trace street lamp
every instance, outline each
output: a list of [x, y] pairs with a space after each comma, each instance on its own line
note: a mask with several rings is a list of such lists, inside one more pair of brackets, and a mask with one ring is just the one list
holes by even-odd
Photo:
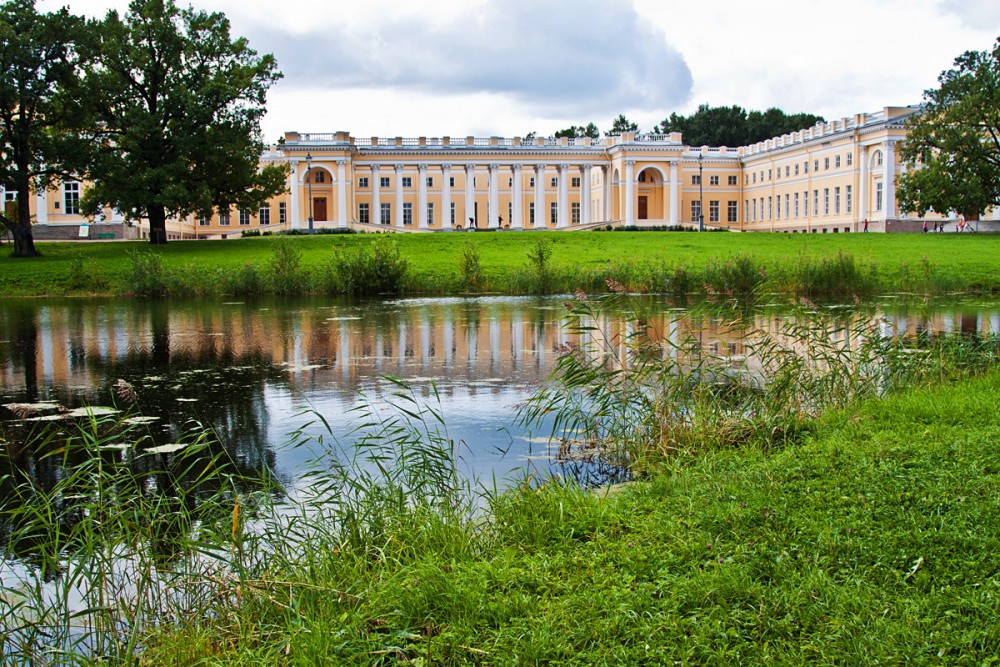
[[314, 234], [314, 228], [313, 205], [312, 189], [311, 166], [312, 157], [310, 152], [307, 152], [306, 158], [307, 166], [307, 184], [309, 204], [309, 215], [308, 220], [309, 234]]
[[698, 160], [699, 164], [699, 207], [698, 232], [704, 232], [704, 210], [703, 187], [703, 154], [699, 152]]

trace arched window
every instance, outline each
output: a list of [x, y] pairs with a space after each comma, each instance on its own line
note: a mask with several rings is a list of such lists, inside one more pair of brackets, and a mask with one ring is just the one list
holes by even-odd
[[883, 155], [882, 151], [878, 150], [873, 153], [871, 159], [871, 168], [881, 167], [883, 164]]

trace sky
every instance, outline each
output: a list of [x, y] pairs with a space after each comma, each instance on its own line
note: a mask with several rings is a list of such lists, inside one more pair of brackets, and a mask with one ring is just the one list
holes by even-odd
[[[547, 136], [562, 128], [593, 122], [604, 131], [620, 113], [647, 131], [672, 113], [690, 114], [701, 104], [738, 105], [750, 110], [777, 107], [789, 113], [808, 112], [831, 119], [921, 102], [923, 91], [936, 86], [938, 77], [963, 51], [991, 49], [1000, 34], [1000, 3], [996, 0], [753, 0], [678, 1], [668, 0], [372, 0], [293, 0], [286, 6], [267, 0], [179, 0], [178, 5], [226, 13], [235, 35], [246, 35], [255, 51], [274, 54], [284, 76], [268, 93], [268, 112], [262, 124], [263, 140], [273, 143], [287, 131], [314, 132], [350, 131], [354, 136], [522, 136], [529, 132]], [[39, 10], [68, 6], [71, 12], [99, 18], [112, 8], [125, 11], [128, 0], [38, 0]]]

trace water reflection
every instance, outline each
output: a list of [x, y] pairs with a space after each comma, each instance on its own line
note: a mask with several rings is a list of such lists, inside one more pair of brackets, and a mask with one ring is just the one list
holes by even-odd
[[[729, 328], [731, 314], [689, 316], [665, 303], [655, 303], [661, 314], [642, 322], [624, 322], [611, 313], [588, 323], [592, 331], [572, 335], [563, 328], [564, 298], [444, 298], [356, 303], [326, 300], [235, 302], [162, 302], [103, 300], [17, 300], [0, 303], [0, 404], [52, 401], [66, 407], [113, 404], [113, 385], [120, 377], [135, 386], [142, 415], [158, 418], [148, 425], [149, 447], [176, 442], [194, 420], [214, 429], [225, 457], [246, 477], [276, 477], [292, 489], [309, 461], [319, 454], [315, 449], [283, 447], [289, 434], [311, 420], [302, 411], [313, 410], [329, 421], [335, 438], [347, 439], [352, 425], [347, 416], [359, 404], [358, 391], [376, 402], [393, 387], [379, 378], [387, 374], [401, 377], [428, 399], [436, 386], [450, 437], [462, 443], [459, 454], [467, 473], [503, 476], [524, 466], [543, 466], [549, 451], [542, 435], [512, 431], [517, 406], [549, 374], [563, 344], [585, 342], [587, 337], [619, 343], [632, 331], [646, 329], [654, 340], [671, 341], [673, 350], [695, 337], [708, 354], [738, 356], [744, 353], [741, 332]], [[1000, 332], [1000, 304], [986, 302], [898, 304], [889, 299], [878, 315], [885, 335], [932, 335], [936, 332]], [[0, 407], [3, 431], [12, 443], [33, 426]], [[781, 310], [771, 309], [753, 314], [753, 326], [769, 331], [781, 319]], [[322, 434], [321, 424], [313, 423], [311, 432]]]

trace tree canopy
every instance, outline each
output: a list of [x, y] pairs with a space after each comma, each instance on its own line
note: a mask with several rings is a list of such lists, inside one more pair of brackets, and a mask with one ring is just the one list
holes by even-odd
[[604, 134], [607, 136], [613, 136], [625, 133], [636, 133], [640, 130], [637, 124], [628, 120], [624, 114], [621, 114], [612, 121], [611, 129]]
[[0, 5], [0, 180], [7, 190], [16, 192], [16, 199], [0, 211], [0, 222], [9, 231], [14, 243], [14, 257], [29, 257], [37, 254], [34, 246], [29, 205], [31, 193], [52, 185], [54, 180], [70, 176], [81, 166], [86, 144], [76, 130], [81, 116], [74, 102], [79, 96], [76, 46], [84, 23], [63, 9], [52, 13], [38, 13], [33, 0], [14, 0]]
[[692, 146], [725, 146], [734, 147], [750, 145], [777, 136], [804, 129], [824, 120], [821, 116], [804, 113], [788, 114], [778, 108], [770, 108], [765, 111], [747, 111], [738, 105], [713, 107], [703, 103], [691, 116], [684, 116], [673, 113], [654, 128], [654, 132], [665, 134], [672, 132], [681, 132], [685, 143]]
[[124, 18], [112, 10], [95, 30], [86, 83], [93, 100], [99, 140], [89, 171], [95, 185], [87, 192], [85, 204], [93, 210], [102, 205], [114, 207], [131, 219], [149, 218], [151, 244], [166, 243], [166, 215], [210, 214], [211, 210], [235, 206], [252, 211], [285, 187], [286, 167], [259, 167], [259, 157], [264, 147], [259, 130], [267, 91], [281, 76], [271, 55], [258, 55], [243, 38], [231, 38], [229, 20], [222, 14], [178, 8], [173, 0], [133, 0]]
[[900, 156], [909, 168], [899, 177], [897, 194], [901, 209], [923, 215], [928, 211], [943, 213], [956, 211], [969, 219], [977, 219], [989, 208], [1000, 204], [1000, 38], [991, 51], [969, 51], [956, 58], [953, 68], [939, 75], [939, 88], [924, 91], [924, 110], [909, 122], [907, 135], [900, 147]]
[[588, 137], [592, 139], [596, 139], [600, 137], [600, 132], [597, 126], [592, 121], [585, 126], [579, 126], [573, 125], [565, 129], [557, 131], [554, 136], [557, 138], [565, 137], [572, 138], [581, 138]]

